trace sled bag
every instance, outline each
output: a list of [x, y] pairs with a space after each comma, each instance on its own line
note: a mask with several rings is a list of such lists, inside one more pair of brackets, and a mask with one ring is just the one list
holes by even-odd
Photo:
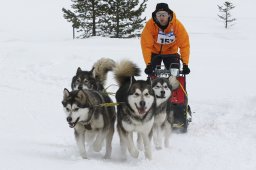
[[[181, 87], [179, 87], [179, 88], [173, 91], [172, 94], [171, 99], [170, 97], [170, 102], [174, 104], [184, 104], [185, 102], [185, 96], [186, 96]], [[185, 86], [186, 88], [185, 83], [185, 77], [181, 76], [179, 77], [177, 77], [177, 79], [183, 87], [185, 89], [186, 89]]]

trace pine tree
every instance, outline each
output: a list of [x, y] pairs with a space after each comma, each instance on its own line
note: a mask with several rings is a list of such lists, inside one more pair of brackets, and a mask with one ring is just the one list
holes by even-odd
[[72, 27], [77, 29], [77, 33], [78, 31], [80, 33], [79, 37], [82, 38], [99, 35], [101, 34], [99, 26], [99, 17], [103, 15], [101, 0], [70, 0], [74, 3], [70, 6], [73, 10], [73, 12], [64, 8], [62, 10], [64, 14], [64, 18], [69, 22], [72, 22]]
[[143, 0], [143, 2], [139, 4], [139, 0], [103, 0], [104, 11], [106, 11], [106, 14], [100, 19], [102, 31], [103, 31], [105, 36], [109, 36], [115, 38], [128, 38], [138, 36], [140, 35], [140, 31], [143, 26], [143, 22], [147, 19], [145, 18], [147, 17], [141, 18], [141, 14], [145, 11], [146, 7], [146, 2], [149, 0]]
[[235, 21], [237, 19], [233, 18], [231, 20], [231, 17], [230, 10], [236, 7], [230, 2], [226, 1], [225, 3], [224, 1], [224, 8], [223, 6], [219, 6], [218, 4], [219, 11], [225, 13], [222, 15], [217, 15], [223, 20], [224, 20], [226, 30], [228, 27], [228, 23]]

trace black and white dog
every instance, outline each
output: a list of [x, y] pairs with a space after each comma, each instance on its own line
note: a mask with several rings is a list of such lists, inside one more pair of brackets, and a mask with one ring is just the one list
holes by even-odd
[[173, 90], [177, 89], [179, 86], [179, 84], [176, 78], [171, 76], [167, 79], [162, 77], [154, 79], [152, 82], [152, 86], [155, 93], [157, 106], [155, 112], [155, 118], [153, 128], [153, 137], [155, 146], [158, 150], [162, 148], [162, 139], [164, 136], [164, 141], [165, 147], [169, 147], [169, 139], [171, 132], [172, 126], [171, 124], [173, 120], [173, 112], [171, 112], [170, 102], [169, 100], [171, 96]]
[[126, 158], [126, 153], [127, 149], [134, 158], [138, 157], [139, 153], [138, 149], [135, 147], [133, 139], [133, 133], [136, 132], [142, 137], [144, 145], [145, 151], [145, 157], [148, 159], [152, 159], [151, 147], [149, 135], [152, 129], [154, 121], [154, 116], [156, 105], [155, 95], [151, 85], [151, 80], [135, 80], [134, 76], [139, 76], [140, 70], [135, 64], [130, 61], [126, 60], [119, 63], [114, 70], [115, 78], [119, 85], [119, 89], [116, 93], [116, 99], [119, 104], [117, 108], [117, 128], [120, 138], [121, 151]]
[[72, 79], [71, 86], [72, 90], [85, 89], [93, 89], [99, 91], [103, 91], [104, 89], [105, 82], [107, 77], [107, 73], [110, 71], [112, 71], [115, 66], [115, 62], [111, 59], [107, 58], [102, 58], [95, 63], [90, 71], [83, 71], [79, 66], [76, 73], [76, 74]]
[[[154, 91], [156, 98], [156, 108], [154, 114], [155, 118], [154, 119], [153, 130], [153, 137], [155, 146], [158, 150], [162, 148], [162, 139], [164, 136], [164, 141], [165, 147], [169, 147], [169, 138], [171, 133], [173, 120], [173, 114], [170, 102], [169, 100], [171, 96], [173, 90], [177, 89], [179, 87], [179, 83], [175, 77], [171, 76], [172, 77], [166, 78], [162, 77], [152, 80], [152, 87]], [[140, 135], [138, 135], [138, 139], [137, 141], [138, 147], [141, 151], [143, 147], [142, 144], [142, 140]]]
[[67, 121], [70, 127], [75, 129], [74, 130], [75, 137], [80, 154], [82, 158], [86, 159], [87, 155], [85, 147], [85, 139], [87, 134], [90, 134], [92, 139], [89, 141], [93, 140], [93, 147], [94, 151], [98, 152], [101, 150], [104, 140], [106, 140], [106, 150], [104, 158], [110, 158], [112, 150], [112, 140], [114, 132], [114, 125], [116, 117], [116, 112], [114, 107], [99, 107], [100, 104], [112, 102], [109, 96], [95, 90], [75, 90], [70, 92], [66, 89], [64, 89], [64, 95], [62, 103], [65, 112], [67, 117]]

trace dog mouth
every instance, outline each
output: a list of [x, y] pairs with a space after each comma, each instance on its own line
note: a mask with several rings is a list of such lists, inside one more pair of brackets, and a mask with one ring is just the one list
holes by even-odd
[[79, 117], [78, 117], [75, 122], [71, 123], [73, 122], [68, 123], [70, 128], [74, 128], [78, 122], [79, 121]]
[[167, 97], [165, 95], [161, 95], [161, 96], [156, 95], [156, 99], [157, 98], [163, 99]]
[[140, 115], [142, 115], [146, 113], [146, 107], [137, 107], [139, 106], [135, 103], [136, 108], [138, 111]]

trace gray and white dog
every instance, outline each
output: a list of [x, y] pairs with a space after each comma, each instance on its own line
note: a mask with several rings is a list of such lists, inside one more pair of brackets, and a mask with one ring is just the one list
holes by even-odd
[[165, 147], [169, 147], [169, 139], [171, 132], [171, 126], [173, 119], [173, 112], [171, 112], [170, 102], [169, 100], [171, 96], [173, 90], [178, 89], [179, 85], [176, 78], [174, 77], [170, 77], [169, 79], [161, 77], [157, 78], [152, 81], [152, 86], [156, 96], [156, 101], [157, 105], [155, 113], [155, 118], [153, 128], [153, 139], [155, 146], [158, 150], [162, 148], [162, 137], [164, 137], [164, 141]]
[[95, 63], [90, 71], [84, 71], [79, 67], [78, 67], [76, 74], [72, 79], [71, 86], [72, 90], [85, 89], [92, 89], [100, 91], [103, 91], [104, 89], [105, 82], [107, 77], [107, 73], [110, 71], [112, 71], [115, 66], [115, 62], [111, 59], [107, 58], [102, 58]]
[[114, 125], [116, 117], [115, 107], [100, 107], [99, 105], [103, 103], [107, 103], [112, 102], [110, 98], [106, 95], [94, 90], [75, 90], [70, 92], [66, 89], [64, 89], [64, 95], [62, 103], [67, 117], [67, 121], [70, 127], [75, 129], [74, 130], [75, 137], [80, 154], [82, 158], [86, 159], [87, 155], [85, 147], [85, 140], [86, 134], [90, 134], [94, 140], [93, 143], [93, 147], [94, 151], [98, 152], [101, 150], [104, 140], [106, 140], [106, 150], [104, 158], [108, 159], [111, 155], [112, 149], [112, 141], [114, 130]]
[[143, 140], [145, 151], [145, 157], [148, 159], [152, 159], [151, 147], [150, 142], [149, 133], [151, 132], [154, 121], [154, 115], [156, 104], [154, 92], [151, 86], [151, 80], [149, 79], [145, 81], [143, 80], [135, 80], [134, 76], [139, 76], [140, 70], [135, 64], [127, 60], [119, 63], [114, 70], [115, 78], [119, 85], [119, 89], [116, 93], [116, 99], [119, 104], [117, 108], [117, 128], [120, 138], [120, 142], [122, 154], [126, 159], [126, 155], [127, 147], [132, 157], [137, 158], [139, 154], [139, 150], [135, 147], [133, 139], [133, 133], [136, 132], [141, 135]]
[[[173, 90], [177, 89], [179, 87], [179, 83], [175, 77], [172, 76], [168, 78], [160, 77], [153, 80], [152, 81], [152, 87], [154, 91], [156, 98], [156, 105], [154, 122], [153, 127], [153, 138], [155, 146], [158, 150], [162, 148], [162, 139], [164, 136], [164, 141], [165, 147], [169, 147], [169, 139], [171, 132], [172, 129], [173, 113], [171, 110], [170, 102], [169, 100], [171, 96]], [[140, 135], [138, 135], [138, 145], [139, 149], [142, 149], [142, 140]]]

